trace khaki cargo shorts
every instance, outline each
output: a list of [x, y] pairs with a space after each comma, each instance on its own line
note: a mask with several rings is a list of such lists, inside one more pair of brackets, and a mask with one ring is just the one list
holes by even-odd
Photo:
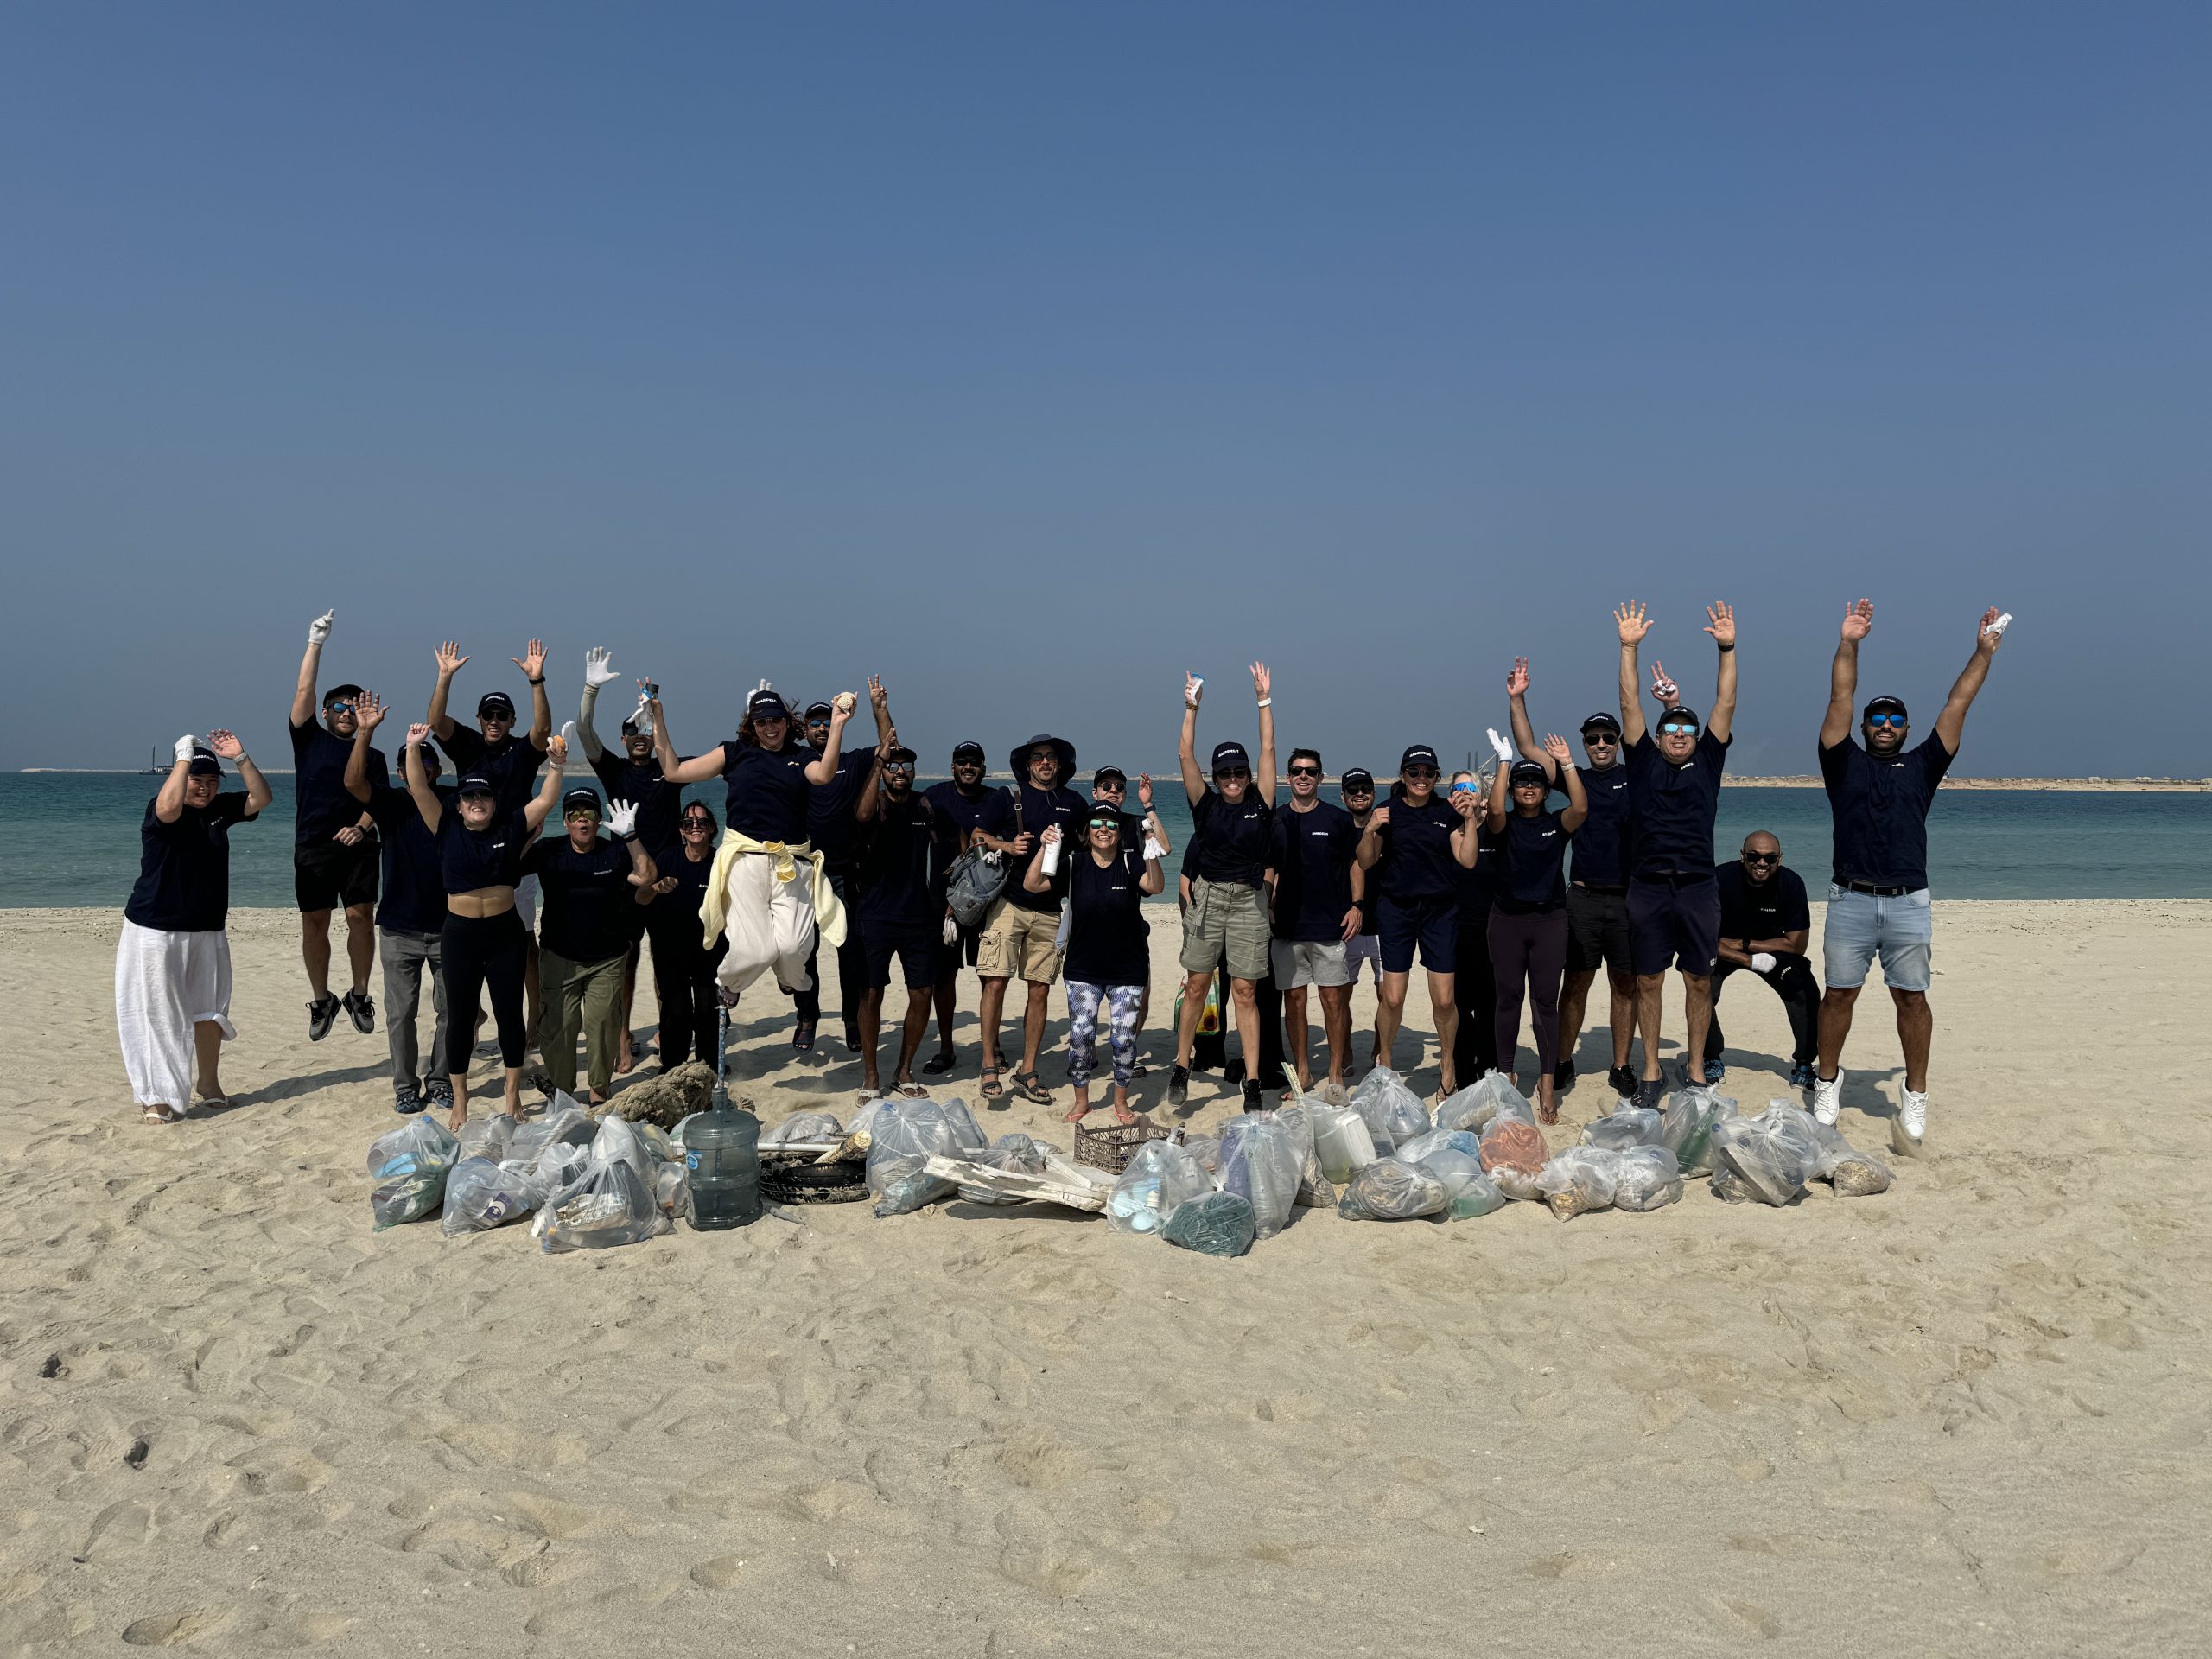
[[1062, 955], [1056, 944], [1060, 921], [1059, 910], [1028, 911], [1014, 906], [1003, 897], [995, 901], [983, 925], [978, 939], [975, 965], [979, 976], [1049, 984], [1058, 979]]
[[1184, 940], [1179, 962], [1186, 974], [1211, 973], [1225, 959], [1231, 978], [1258, 982], [1268, 978], [1271, 969], [1271, 925], [1263, 893], [1258, 888], [1236, 883], [1216, 884], [1202, 879], [1193, 879], [1192, 906], [1184, 918]]

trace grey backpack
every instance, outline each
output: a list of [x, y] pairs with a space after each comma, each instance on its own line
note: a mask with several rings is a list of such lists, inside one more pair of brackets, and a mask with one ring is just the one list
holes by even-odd
[[947, 868], [947, 902], [954, 918], [963, 926], [971, 928], [980, 925], [1007, 884], [1007, 874], [999, 853], [976, 845], [960, 854]]

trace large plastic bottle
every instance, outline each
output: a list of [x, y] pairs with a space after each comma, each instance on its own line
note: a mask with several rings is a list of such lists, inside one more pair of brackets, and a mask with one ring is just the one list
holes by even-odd
[[722, 1010], [718, 1022], [715, 1085], [709, 1110], [686, 1120], [684, 1139], [689, 1218], [695, 1230], [718, 1230], [744, 1226], [759, 1218], [764, 1210], [759, 1185], [758, 1119], [750, 1113], [734, 1110], [721, 1077], [721, 1061], [728, 1026], [728, 1011]]

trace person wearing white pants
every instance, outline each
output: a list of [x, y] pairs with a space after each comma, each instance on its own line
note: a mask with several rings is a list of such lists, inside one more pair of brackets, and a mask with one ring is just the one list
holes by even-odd
[[[271, 789], [232, 733], [218, 728], [204, 747], [189, 734], [176, 741], [173, 769], [148, 807], [142, 828], [142, 868], [128, 904], [117, 956], [116, 991], [118, 1038], [133, 1096], [148, 1122], [168, 1124], [182, 1120], [196, 1092], [212, 1104], [225, 1102], [218, 1075], [220, 1045], [237, 1034], [229, 1017], [232, 970], [226, 931], [229, 827], [254, 818], [272, 798]], [[247, 786], [244, 791], [219, 791], [222, 759], [232, 760]]]
[[726, 954], [717, 970], [718, 982], [733, 993], [741, 993], [765, 972], [772, 969], [779, 986], [791, 991], [812, 988], [805, 963], [817, 945], [817, 918], [814, 899], [815, 868], [804, 855], [787, 861], [770, 853], [743, 853], [732, 859], [723, 887]]

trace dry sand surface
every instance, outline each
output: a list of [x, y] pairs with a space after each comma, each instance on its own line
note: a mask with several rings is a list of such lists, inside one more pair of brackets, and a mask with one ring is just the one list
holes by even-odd
[[[1764, 1651], [1979, 1654], [2202, 1651], [2207, 1616], [2208, 1101], [2202, 1052], [2212, 903], [1956, 903], [1942, 906], [1930, 1151], [1885, 1196], [1772, 1209], [1716, 1203], [1700, 1183], [1667, 1211], [1559, 1220], [1534, 1205], [1455, 1224], [1352, 1223], [1313, 1211], [1239, 1262], [1198, 1257], [1060, 1213], [962, 1206], [882, 1222], [855, 1205], [602, 1253], [545, 1257], [521, 1227], [448, 1241], [433, 1222], [371, 1234], [364, 1151], [392, 1122], [382, 1035], [305, 1042], [293, 918], [268, 911], [234, 917], [240, 1034], [225, 1065], [234, 1109], [162, 1130], [130, 1109], [111, 1033], [112, 915], [0, 913], [7, 1033], [0, 1348], [0, 1648], [91, 1653], [175, 1643], [210, 1651], [982, 1653]], [[769, 1118], [851, 1094], [859, 1070], [839, 1046], [795, 1063], [783, 1003], [755, 991], [737, 1065]], [[1779, 1090], [1788, 1036], [1778, 1003], [1745, 982], [1727, 994], [1732, 1094], [1753, 1107]], [[1884, 1000], [1865, 1006], [1842, 1128], [1883, 1148], [1897, 1047]], [[1603, 1107], [1602, 1036], [1586, 1036], [1557, 1144]], [[1055, 1113], [1018, 1104], [987, 1123], [1061, 1138]], [[1201, 1079], [1202, 1124], [1230, 1109], [1228, 1090]], [[1153, 950], [1166, 986], [1175, 925], [1163, 917]], [[972, 1011], [957, 1092], [975, 1100]]]

